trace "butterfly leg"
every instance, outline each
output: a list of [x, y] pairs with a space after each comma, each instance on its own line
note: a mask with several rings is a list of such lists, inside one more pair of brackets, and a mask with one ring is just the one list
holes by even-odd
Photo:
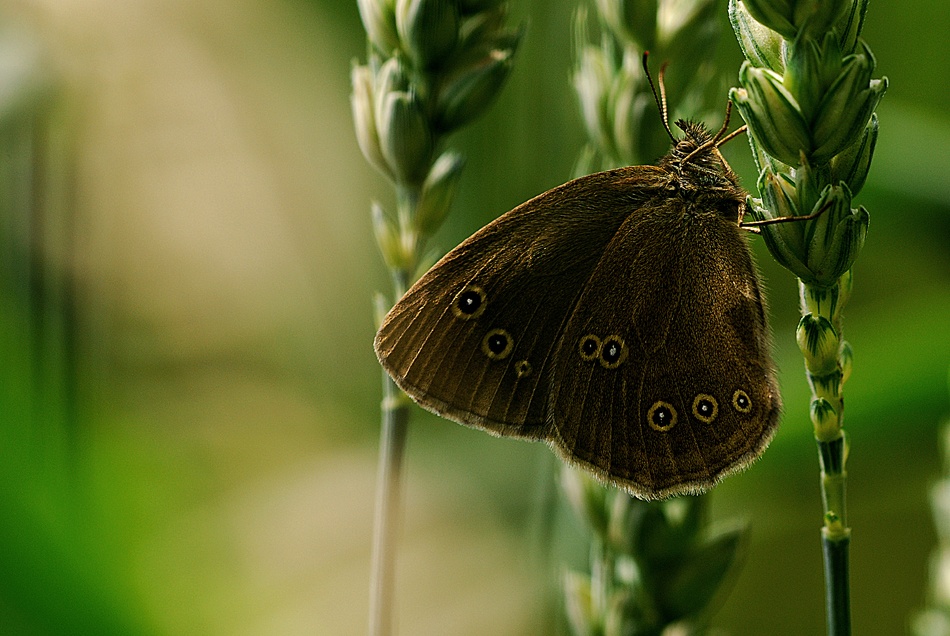
[[779, 223], [805, 221], [817, 218], [831, 207], [833, 202], [829, 201], [818, 210], [808, 215], [800, 216], [789, 216], [779, 217], [757, 221], [743, 222], [744, 211], [740, 214], [739, 225], [741, 228], [756, 234], [762, 233], [759, 227]]

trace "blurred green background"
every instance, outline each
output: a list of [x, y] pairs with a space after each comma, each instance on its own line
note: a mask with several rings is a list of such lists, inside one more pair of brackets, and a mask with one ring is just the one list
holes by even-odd
[[[365, 632], [381, 374], [372, 351], [372, 294], [389, 286], [371, 235], [369, 200], [391, 201], [388, 185], [358, 154], [349, 111], [350, 62], [366, 54], [356, 3], [340, 0], [139, 0], [1, 0], [0, 5], [0, 634], [356, 634]], [[858, 198], [873, 218], [844, 325], [855, 352], [854, 374], [846, 387], [854, 618], [857, 634], [901, 634], [926, 600], [929, 555], [935, 543], [927, 492], [942, 470], [938, 434], [948, 415], [950, 340], [950, 148], [948, 14], [943, 0], [871, 4], [865, 35], [891, 85], [879, 109], [881, 133], [869, 181]], [[541, 634], [554, 629], [560, 567], [584, 565], [586, 550], [576, 524], [565, 511], [550, 512], [556, 464], [544, 446], [493, 438], [418, 412], [411, 433], [398, 570], [397, 617], [400, 634]], [[798, 318], [796, 283], [755, 244], [768, 289], [786, 409], [784, 424], [767, 454], [750, 470], [723, 483], [713, 494], [715, 517], [748, 519], [754, 528], [744, 562], [712, 621], [732, 634], [819, 634], [824, 630], [817, 458], [807, 415], [808, 392], [793, 335]], [[569, 74], [572, 1], [512, 1], [513, 16], [528, 26], [509, 84], [488, 114], [450, 142], [469, 157], [458, 203], [437, 241], [445, 250], [514, 205], [568, 179], [584, 137]], [[749, 185], [755, 183], [745, 145], [738, 143], [727, 156]], [[715, 56], [737, 70], [741, 54], [726, 30]]]

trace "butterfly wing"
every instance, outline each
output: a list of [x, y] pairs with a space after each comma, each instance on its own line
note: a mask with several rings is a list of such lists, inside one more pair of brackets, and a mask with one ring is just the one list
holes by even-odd
[[780, 399], [771, 360], [764, 306], [749, 248], [736, 223], [712, 214], [687, 214], [683, 202], [672, 199], [640, 211], [621, 225], [586, 284], [565, 327], [555, 355], [550, 411], [555, 425], [549, 442], [565, 460], [583, 465], [608, 480], [646, 499], [702, 491], [755, 459], [769, 442], [779, 421]]
[[658, 167], [639, 166], [600, 173], [580, 178], [547, 192], [510, 211], [463, 242], [426, 273], [388, 313], [376, 337], [375, 349], [383, 366], [403, 390], [422, 406], [448, 418], [501, 435], [537, 439], [550, 438], [553, 419], [549, 413], [555, 351], [570, 315], [605, 250], [627, 217], [642, 205], [669, 175]]

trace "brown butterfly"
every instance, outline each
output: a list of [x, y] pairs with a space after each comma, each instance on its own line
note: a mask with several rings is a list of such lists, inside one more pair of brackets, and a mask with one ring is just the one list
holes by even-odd
[[[633, 166], [584, 176], [537, 196], [490, 223], [445, 256], [422, 277], [388, 313], [375, 339], [376, 355], [396, 384], [424, 408], [456, 421], [501, 436], [546, 441], [560, 457], [645, 500], [703, 491], [756, 459], [770, 442], [780, 418], [780, 396], [772, 360], [764, 299], [745, 233], [757, 223], [743, 223], [747, 195], [718, 149], [736, 133], [726, 136], [727, 124], [714, 136], [699, 123], [676, 122], [683, 135], [657, 166]], [[661, 110], [667, 131], [664, 100]]]

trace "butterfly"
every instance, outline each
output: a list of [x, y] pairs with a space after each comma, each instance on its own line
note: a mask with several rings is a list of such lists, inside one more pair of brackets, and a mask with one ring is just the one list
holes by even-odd
[[674, 146], [658, 164], [626, 167], [583, 176], [535, 197], [488, 224], [447, 254], [414, 284], [385, 317], [374, 342], [378, 359], [397, 385], [422, 407], [449, 419], [500, 436], [547, 442], [559, 457], [640, 498], [653, 499], [703, 491], [757, 459], [772, 439], [780, 420], [781, 400], [773, 362], [765, 301], [747, 237], [756, 224], [744, 222], [747, 195], [718, 148], [742, 130], [726, 135], [729, 119], [715, 136], [701, 124], [677, 120], [682, 137], [677, 140], [667, 123], [664, 97], [660, 112]]

